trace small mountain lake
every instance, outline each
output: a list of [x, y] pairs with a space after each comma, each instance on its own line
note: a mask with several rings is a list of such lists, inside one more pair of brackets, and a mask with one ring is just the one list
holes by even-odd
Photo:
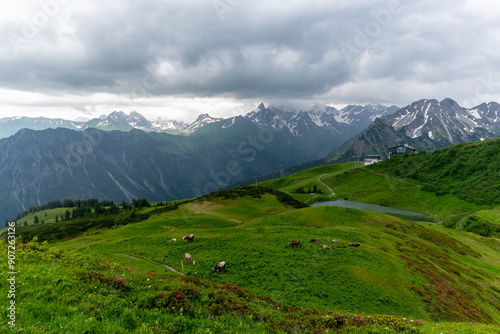
[[433, 221], [430, 217], [422, 213], [405, 210], [391, 207], [372, 204], [363, 203], [354, 201], [344, 200], [339, 200], [337, 201], [321, 202], [310, 205], [313, 206], [333, 206], [363, 210], [381, 213], [392, 215], [399, 218], [405, 219], [411, 221]]

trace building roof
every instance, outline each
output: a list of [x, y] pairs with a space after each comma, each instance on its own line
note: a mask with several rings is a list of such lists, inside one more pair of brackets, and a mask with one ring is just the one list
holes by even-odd
[[407, 144], [403, 144], [405, 145], [399, 145], [392, 147], [388, 148], [391, 149], [404, 148], [402, 147], [407, 148], [412, 150], [416, 150], [416, 149], [412, 147]]

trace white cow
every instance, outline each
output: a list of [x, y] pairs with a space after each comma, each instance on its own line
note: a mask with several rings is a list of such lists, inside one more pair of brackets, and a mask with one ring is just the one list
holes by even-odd
[[186, 261], [191, 263], [194, 264], [195, 264], [195, 262], [190, 254], [186, 253], [185, 256]]
[[216, 272], [217, 270], [217, 272], [225, 270], [225, 266], [226, 264], [225, 262], [221, 262], [215, 265], [217, 266], [213, 267], [212, 268], [212, 272]]

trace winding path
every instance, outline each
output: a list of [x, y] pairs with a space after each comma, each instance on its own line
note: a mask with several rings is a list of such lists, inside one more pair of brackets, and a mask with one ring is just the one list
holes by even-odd
[[185, 275], [184, 274], [169, 266], [165, 264], [149, 259], [134, 255], [130, 255], [124, 254], [114, 253], [117, 255], [118, 255], [130, 258], [137, 258], [145, 260], [161, 265], [165, 267], [173, 272], [177, 273], [181, 275]]
[[327, 188], [328, 188], [331, 193], [331, 195], [329, 197], [335, 196], [335, 193], [334, 192], [330, 187], [320, 180], [321, 178], [322, 177], [326, 175], [327, 175], [329, 174], [324, 174], [320, 176], [319, 176], [317, 180], [319, 181], [317, 182], [319, 182]]
[[470, 214], [462, 218], [459, 223], [459, 229], [462, 230], [463, 230], [463, 223], [465, 220], [466, 219], [473, 215], [475, 213], [471, 214]]

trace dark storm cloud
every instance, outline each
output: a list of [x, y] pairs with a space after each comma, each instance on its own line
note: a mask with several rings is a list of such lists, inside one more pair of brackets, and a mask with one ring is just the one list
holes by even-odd
[[[408, 89], [445, 82], [473, 79], [479, 73], [492, 73], [492, 64], [498, 65], [498, 25], [496, 15], [484, 16], [489, 12], [498, 12], [498, 4], [488, 1], [481, 4], [464, 1], [408, 1], [402, 0], [366, 1], [276, 1], [222, 0], [189, 2], [183, 1], [111, 1], [65, 2], [32, 38], [25, 38], [26, 20], [1, 22], [1, 29], [5, 32], [0, 51], [0, 82], [2, 87], [19, 90], [79, 94], [106, 93], [125, 95], [138, 86], [146, 86], [147, 96], [225, 96], [239, 99], [260, 98], [275, 99], [329, 97], [350, 100], [356, 99], [355, 90], [359, 83], [373, 82], [374, 86], [359, 93], [364, 98], [381, 98], [376, 92], [377, 81], [404, 83]], [[34, 5], [26, 15], [30, 21], [40, 8]], [[396, 102], [397, 97], [388, 93], [382, 98]], [[18, 36], [23, 43], [13, 43], [13, 36]], [[46, 4], [58, 0], [44, 0]]]
[[[230, 10], [225, 9], [223, 22], [214, 1], [192, 4], [170, 1], [112, 2], [95, 2], [80, 13], [69, 4], [31, 40], [20, 47], [17, 53], [3, 54], [6, 68], [0, 76], [3, 83], [17, 88], [24, 87], [61, 88], [119, 92], [121, 83], [140, 81], [147, 71], [157, 71], [162, 84], [159, 94], [183, 94], [210, 95], [230, 92], [240, 96], [297, 93], [309, 94], [322, 91], [347, 79], [347, 71], [342, 65], [344, 60], [336, 45], [335, 38], [343, 28], [342, 18], [345, 14], [323, 1], [312, 7], [301, 2], [291, 2], [268, 6], [261, 2], [244, 2]], [[72, 31], [62, 33], [58, 31], [66, 23]], [[15, 31], [15, 22], [3, 30]], [[170, 71], [162, 73], [162, 66], [170, 66]], [[21, 35], [23, 23], [18, 26], [17, 35]]]

